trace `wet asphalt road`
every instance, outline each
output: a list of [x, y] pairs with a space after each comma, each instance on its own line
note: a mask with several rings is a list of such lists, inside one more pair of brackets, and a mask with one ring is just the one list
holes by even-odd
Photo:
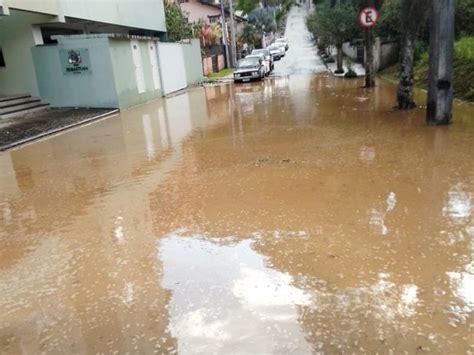
[[278, 76], [300, 74], [309, 74], [322, 73], [328, 71], [321, 59], [317, 54], [316, 49], [305, 24], [305, 18], [308, 12], [305, 6], [301, 7], [293, 7], [288, 16], [287, 21], [287, 26], [285, 32], [285, 36], [288, 40], [290, 48], [285, 57], [280, 60], [275, 62], [275, 67], [273, 75]]
[[[373, 90], [361, 89], [363, 80], [340, 80], [325, 74], [269, 77], [263, 82], [209, 86], [127, 110], [117, 116], [0, 154], [0, 354], [137, 354], [354, 354], [414, 354], [418, 353], [461, 354], [473, 353], [472, 332], [474, 305], [474, 164], [474, 106], [455, 102], [453, 123], [450, 127], [426, 128], [423, 108], [404, 113], [393, 109], [396, 86], [381, 80]], [[424, 93], [417, 92], [417, 102], [425, 101]]]

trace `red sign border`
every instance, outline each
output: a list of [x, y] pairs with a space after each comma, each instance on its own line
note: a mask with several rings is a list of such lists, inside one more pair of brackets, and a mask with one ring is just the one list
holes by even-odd
[[[375, 7], [365, 7], [359, 11], [358, 18], [359, 23], [361, 27], [366, 28], [370, 28], [376, 25], [376, 24], [380, 17], [380, 15], [378, 11]], [[368, 25], [362, 22], [361, 18], [361, 14], [367, 10], [369, 9], [375, 11], [375, 12], [377, 15], [375, 21], [370, 25]]]

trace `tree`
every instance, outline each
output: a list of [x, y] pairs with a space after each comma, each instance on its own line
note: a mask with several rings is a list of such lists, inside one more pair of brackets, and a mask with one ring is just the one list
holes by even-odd
[[413, 71], [414, 65], [415, 43], [419, 32], [427, 17], [428, 4], [428, 0], [401, 0], [400, 15], [400, 20], [402, 39], [400, 71], [400, 79], [397, 93], [398, 107], [403, 110], [410, 109], [416, 107], [413, 97]]
[[189, 38], [193, 36], [193, 28], [188, 22], [186, 18], [179, 5], [175, 3], [167, 3], [165, 6], [165, 16], [166, 20], [167, 36], [170, 41], [179, 41], [185, 38]]
[[248, 14], [248, 19], [251, 24], [255, 25], [256, 28], [262, 31], [268, 32], [276, 30], [275, 26], [275, 22], [273, 16], [273, 12], [265, 8], [256, 8]]
[[474, 0], [456, 0], [455, 17], [455, 24], [456, 36], [459, 37], [466, 36], [470, 36], [474, 35]]
[[351, 40], [357, 36], [359, 29], [357, 22], [357, 13], [355, 8], [350, 2], [340, 1], [333, 3], [326, 1], [321, 5], [317, 6], [315, 10], [307, 19], [307, 24], [308, 28], [313, 34], [317, 38], [324, 43], [335, 45], [337, 50], [337, 68], [336, 73], [344, 73], [342, 46], [344, 42]]
[[245, 42], [250, 48], [255, 48], [260, 46], [261, 42], [261, 38], [256, 29], [254, 25], [250, 24], [245, 24], [245, 25], [238, 39], [238, 41], [242, 47]]
[[259, 5], [259, 0], [238, 0], [235, 7], [238, 11], [239, 10], [243, 12], [243, 14], [247, 15]]
[[402, 29], [400, 18], [402, 12], [401, 9], [401, 4], [402, 0], [386, 0], [380, 10], [380, 18], [375, 27], [374, 31], [376, 36], [382, 38], [386, 40], [398, 40], [402, 37], [400, 32]]

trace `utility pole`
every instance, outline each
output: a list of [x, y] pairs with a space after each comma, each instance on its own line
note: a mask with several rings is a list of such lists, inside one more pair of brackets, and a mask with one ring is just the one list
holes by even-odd
[[366, 29], [365, 37], [366, 41], [366, 49], [365, 72], [365, 87], [370, 88], [375, 86], [374, 72], [373, 41], [373, 31], [372, 27]]
[[235, 67], [237, 62], [237, 51], [236, 44], [235, 29], [234, 18], [233, 1], [229, 0], [230, 19], [231, 37], [231, 47], [232, 57], [231, 55], [232, 61], [232, 66]]
[[226, 67], [229, 68], [231, 67], [230, 62], [229, 51], [227, 37], [227, 29], [225, 16], [224, 5], [224, 0], [220, 0], [221, 16], [222, 29], [223, 39], [225, 49]]
[[454, 26], [454, 0], [437, 0], [431, 1], [430, 18], [430, 36], [428, 97], [427, 102], [427, 125], [444, 125], [450, 123], [452, 116], [453, 86], [452, 80], [453, 76]]

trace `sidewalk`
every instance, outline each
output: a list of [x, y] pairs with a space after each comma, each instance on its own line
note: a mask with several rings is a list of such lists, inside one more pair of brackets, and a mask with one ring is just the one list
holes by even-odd
[[[343, 77], [348, 70], [347, 59], [347, 57], [343, 57], [343, 64], [344, 74], [334, 74], [337, 69], [337, 64], [335, 63], [326, 63], [326, 65], [329, 71], [335, 76]], [[356, 73], [358, 77], [365, 76], [365, 69], [363, 65], [359, 63], [353, 62], [352, 63], [352, 68]], [[335, 60], [336, 56], [336, 52], [337, 53], [335, 48], [332, 48], [331, 53]]]
[[[337, 68], [337, 64], [335, 63], [326, 63], [327, 66], [329, 71], [335, 76], [339, 76], [343, 77], [348, 70], [347, 61], [345, 57], [343, 63], [344, 74], [335, 74], [335, 72]], [[365, 76], [365, 69], [362, 64], [358, 63], [352, 63], [352, 68], [356, 73], [358, 77]]]
[[15, 146], [29, 142], [58, 132], [76, 126], [117, 113], [118, 109], [62, 108], [51, 108], [46, 110], [23, 116], [0, 120], [0, 151], [6, 150]]

